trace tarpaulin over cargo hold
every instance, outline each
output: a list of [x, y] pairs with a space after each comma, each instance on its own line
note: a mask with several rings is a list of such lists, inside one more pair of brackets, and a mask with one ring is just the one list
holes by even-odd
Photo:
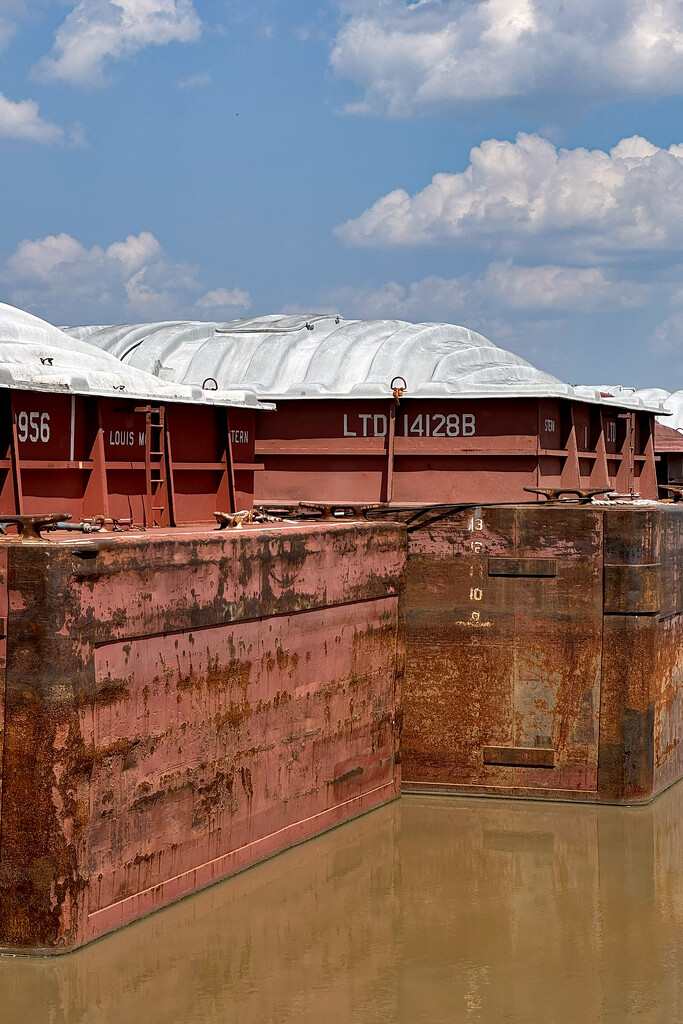
[[577, 389], [540, 370], [517, 355], [500, 348], [481, 335], [464, 327], [437, 323], [414, 324], [397, 320], [347, 321], [337, 315], [272, 315], [227, 323], [169, 322], [120, 326], [67, 328], [67, 332], [75, 338], [86, 340], [133, 366], [175, 383], [187, 383], [213, 377], [220, 387], [243, 387], [267, 398], [374, 398], [391, 396], [391, 380], [400, 375], [407, 381], [406, 395], [415, 398], [549, 397], [575, 399], [585, 402], [661, 412], [659, 403], [647, 404], [629, 394], [615, 398], [601, 396], [599, 389]]
[[[650, 400], [646, 397], [652, 394], [656, 394], [658, 400], [662, 401], [663, 407], [667, 415], [660, 421], [669, 427], [683, 433], [683, 390], [679, 390], [672, 393], [665, 392], [660, 389], [643, 389], [635, 392], [636, 397], [643, 397], [644, 401]], [[657, 420], [661, 419], [658, 415]]]
[[122, 365], [120, 361], [31, 314], [0, 302], [0, 388], [133, 398], [155, 402], [180, 402], [255, 408], [264, 407], [250, 390], [211, 391], [179, 382], [166, 382], [151, 374]]
[[683, 390], [671, 392], [665, 389], [657, 388], [634, 389], [629, 387], [611, 385], [602, 385], [601, 390], [609, 393], [615, 398], [621, 400], [622, 396], [631, 396], [648, 404], [661, 403], [663, 410], [655, 417], [668, 427], [683, 433]]

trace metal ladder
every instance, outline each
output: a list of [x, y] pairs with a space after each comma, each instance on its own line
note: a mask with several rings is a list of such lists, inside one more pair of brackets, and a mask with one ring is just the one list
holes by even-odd
[[146, 488], [144, 504], [146, 526], [164, 526], [170, 523], [168, 504], [168, 472], [166, 450], [165, 423], [165, 408], [160, 405], [148, 405], [136, 408], [136, 412], [145, 412], [145, 462]]

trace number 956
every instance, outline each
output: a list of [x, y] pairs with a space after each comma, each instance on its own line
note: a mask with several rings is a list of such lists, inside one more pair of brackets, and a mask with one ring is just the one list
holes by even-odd
[[17, 416], [17, 437], [20, 442], [24, 442], [28, 441], [35, 443], [39, 441], [45, 443], [50, 440], [50, 418], [49, 413], [45, 412], [41, 413], [36, 411], [20, 411]]

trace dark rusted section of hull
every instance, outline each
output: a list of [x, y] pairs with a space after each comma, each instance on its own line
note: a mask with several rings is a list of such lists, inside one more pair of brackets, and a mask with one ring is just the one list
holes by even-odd
[[9, 539], [0, 543], [0, 558], [7, 560], [7, 577], [0, 588], [8, 605], [2, 801], [0, 812], [0, 947], [29, 953], [68, 950], [397, 795], [400, 780], [398, 691], [402, 654], [398, 623], [398, 600], [405, 558], [405, 530], [391, 523], [249, 528], [232, 533], [197, 530], [27, 544]]
[[609, 565], [619, 562], [627, 567], [633, 584], [623, 595], [621, 609], [606, 611], [604, 622], [604, 647], [609, 656], [604, 658], [601, 727], [600, 792], [603, 799], [627, 802], [647, 800], [683, 775], [683, 549], [683, 508], [678, 505], [661, 505], [661, 509], [629, 519], [613, 510], [605, 517], [605, 578]]
[[[471, 509], [411, 534], [405, 603], [407, 664], [404, 693], [403, 776], [406, 784], [460, 789], [475, 788], [490, 792], [539, 792], [555, 796], [558, 790], [594, 794], [597, 786], [602, 604], [602, 515], [594, 509], [527, 507]], [[485, 747], [534, 748], [553, 751], [554, 769], [531, 764], [521, 755], [506, 764], [485, 763]], [[498, 565], [537, 569], [540, 558], [545, 573], [551, 560], [557, 562], [557, 575], [498, 575]]]
[[647, 801], [683, 774], [683, 508], [664, 504], [647, 508], [561, 505], [470, 509], [410, 534], [404, 614], [407, 651], [402, 758], [404, 789], [631, 803]]

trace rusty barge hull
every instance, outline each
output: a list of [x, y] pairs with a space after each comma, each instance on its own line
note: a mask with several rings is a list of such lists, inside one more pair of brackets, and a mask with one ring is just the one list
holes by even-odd
[[[42, 954], [70, 950], [399, 795], [402, 769], [405, 789], [630, 803], [645, 802], [683, 774], [683, 654], [683, 506], [612, 507], [531, 501], [527, 488], [610, 489], [657, 497], [653, 408], [538, 380], [514, 395], [454, 395], [447, 381], [411, 396], [396, 378], [380, 392], [309, 396], [293, 382], [275, 414], [246, 393], [206, 392], [128, 375], [111, 356], [90, 356], [48, 325], [32, 324], [37, 336], [21, 348], [10, 330], [11, 384], [0, 389], [0, 526], [18, 518], [21, 536], [0, 539], [0, 950]], [[254, 495], [268, 502], [385, 502], [385, 522], [276, 523], [216, 532], [204, 524], [215, 514], [224, 527], [250, 522]], [[407, 533], [398, 509], [445, 501], [481, 503], [462, 511], [418, 515]], [[443, 339], [433, 324], [418, 331], [440, 367]], [[49, 541], [31, 535], [31, 516], [57, 527]], [[491, 346], [479, 344], [485, 369]], [[407, 673], [401, 707], [405, 638]]]
[[673, 503], [636, 507], [558, 505], [471, 508], [410, 533], [404, 610], [407, 658], [404, 691], [403, 786], [406, 791], [450, 792], [623, 803], [647, 802], [683, 775], [683, 508]]
[[[257, 411], [255, 456], [264, 466], [255, 476], [256, 500], [273, 506], [316, 501], [327, 515], [367, 503], [383, 503], [382, 517], [410, 520], [404, 619], [408, 668], [404, 685], [403, 787], [412, 790], [631, 803], [647, 801], [683, 774], [681, 683], [681, 509], [659, 504], [653, 409], [623, 407], [609, 396], [494, 395], [470, 398], [412, 377], [408, 389], [401, 377], [387, 383], [386, 398], [359, 395], [360, 383], [343, 378], [344, 395], [297, 393], [292, 383], [274, 413]], [[545, 503], [542, 494], [602, 489], [651, 503], [616, 506]], [[420, 508], [435, 505], [432, 527], [418, 527]], [[453, 515], [437, 506], [451, 502], [471, 507]], [[414, 384], [429, 390], [416, 396]]]
[[397, 606], [405, 558], [405, 532], [401, 526], [356, 524], [257, 526], [231, 533], [189, 528], [123, 534], [29, 542], [7, 537], [0, 542], [2, 625], [0, 864], [0, 948], [6, 951], [52, 953], [71, 949], [398, 795], [399, 688], [402, 658]]

